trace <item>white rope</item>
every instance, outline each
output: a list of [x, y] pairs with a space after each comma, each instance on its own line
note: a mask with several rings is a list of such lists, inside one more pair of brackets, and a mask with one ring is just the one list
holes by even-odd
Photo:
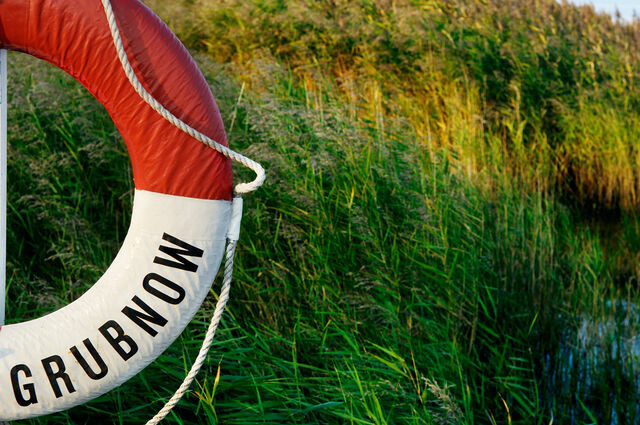
[[171, 398], [165, 405], [146, 425], [156, 425], [167, 415], [183, 396], [198, 373], [205, 361], [227, 302], [229, 298], [230, 285], [232, 280], [234, 255], [239, 236], [243, 204], [242, 198], [236, 196], [232, 203], [229, 228], [227, 232], [227, 241], [223, 283], [218, 301], [208, 329], [201, 348], [197, 357], [189, 372], [180, 386]]
[[[145, 102], [168, 121], [192, 137], [231, 159], [253, 170], [256, 174], [256, 178], [251, 182], [238, 184], [235, 188], [235, 193], [242, 194], [254, 191], [264, 183], [265, 177], [264, 168], [258, 163], [224, 146], [186, 124], [170, 112], [146, 91], [135, 74], [126, 54], [112, 8], [109, 0], [101, 0], [106, 14], [115, 47], [124, 71], [133, 88]], [[239, 235], [242, 206], [242, 198], [235, 197], [232, 204], [230, 224], [227, 236], [226, 254], [223, 283], [216, 307], [199, 353], [189, 372], [178, 389], [165, 405], [146, 425], [155, 425], [165, 418], [186, 392], [201, 368], [206, 358], [228, 300], [233, 271], [233, 261]]]
[[258, 163], [224, 146], [198, 131], [193, 128], [178, 118], [169, 111], [152, 96], [142, 85], [135, 73], [127, 57], [116, 21], [114, 13], [109, 0], [101, 0], [105, 11], [116, 50], [124, 71], [129, 81], [134, 89], [145, 102], [168, 121], [175, 126], [192, 137], [217, 151], [227, 157], [253, 170], [256, 174], [256, 178], [252, 181], [248, 183], [240, 183], [235, 188], [235, 192], [239, 194], [248, 193], [254, 191], [262, 185], [265, 179], [265, 172], [263, 167]]
[[180, 386], [171, 398], [165, 405], [146, 425], [156, 425], [166, 416], [181, 399], [198, 373], [206, 359], [209, 350], [214, 338], [216, 330], [229, 297], [229, 293], [233, 270], [233, 260], [236, 247], [238, 241], [229, 240], [227, 244], [223, 284], [216, 308], [201, 348], [197, 357], [189, 372]]

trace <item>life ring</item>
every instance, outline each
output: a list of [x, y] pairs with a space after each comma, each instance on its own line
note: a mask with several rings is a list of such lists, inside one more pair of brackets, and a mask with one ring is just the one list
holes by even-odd
[[[87, 88], [105, 107], [125, 140], [131, 159], [135, 188], [131, 225], [121, 248], [110, 267], [92, 288], [71, 304], [42, 318], [0, 327], [0, 418], [4, 420], [22, 419], [57, 412], [85, 402], [125, 382], [156, 358], [174, 341], [197, 311], [209, 289], [221, 263], [230, 217], [232, 194], [231, 164], [229, 160], [169, 123], [138, 95], [123, 71], [100, 0], [1, 0], [0, 5], [0, 48], [24, 52], [47, 61], [69, 73]], [[111, 0], [127, 56], [142, 86], [174, 115], [192, 127], [224, 145], [227, 140], [218, 108], [205, 80], [188, 52], [159, 18], [138, 0]]]

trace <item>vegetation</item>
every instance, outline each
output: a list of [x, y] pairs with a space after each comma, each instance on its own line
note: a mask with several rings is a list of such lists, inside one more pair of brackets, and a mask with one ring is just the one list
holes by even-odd
[[[640, 28], [579, 7], [552, 1], [444, 0], [383, 1], [193, 0], [148, 2], [193, 52], [220, 106], [232, 146], [262, 162], [269, 173], [266, 186], [247, 200], [231, 300], [206, 367], [172, 418], [179, 423], [412, 424], [459, 424], [638, 423], [638, 381], [638, 258], [640, 251], [640, 221], [634, 211], [640, 205], [638, 92]], [[7, 314], [12, 322], [36, 317], [67, 304], [84, 292], [108, 266], [126, 232], [133, 191], [126, 150], [103, 108], [69, 76], [22, 55], [10, 55], [10, 279]], [[197, 351], [215, 300], [217, 286], [191, 326], [156, 363], [122, 387], [86, 405], [26, 423], [61, 424], [143, 422], [155, 413], [178, 385]]]

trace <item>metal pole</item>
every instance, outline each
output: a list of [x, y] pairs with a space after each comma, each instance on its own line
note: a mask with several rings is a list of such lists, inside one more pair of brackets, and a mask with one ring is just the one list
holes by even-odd
[[1, 49], [0, 52], [0, 325], [4, 325], [5, 319], [6, 285], [6, 237], [7, 223], [6, 219], [7, 197], [7, 99], [7, 50]]

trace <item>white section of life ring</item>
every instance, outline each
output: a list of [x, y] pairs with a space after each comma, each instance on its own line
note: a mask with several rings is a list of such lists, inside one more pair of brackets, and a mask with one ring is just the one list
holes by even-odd
[[85, 402], [114, 388], [129, 379], [161, 354], [185, 328], [205, 298], [221, 263], [230, 217], [231, 201], [194, 199], [136, 190], [131, 225], [122, 247], [112, 264], [98, 282], [80, 298], [59, 310], [38, 319], [2, 327], [0, 333], [0, 420], [14, 420], [57, 412]]

